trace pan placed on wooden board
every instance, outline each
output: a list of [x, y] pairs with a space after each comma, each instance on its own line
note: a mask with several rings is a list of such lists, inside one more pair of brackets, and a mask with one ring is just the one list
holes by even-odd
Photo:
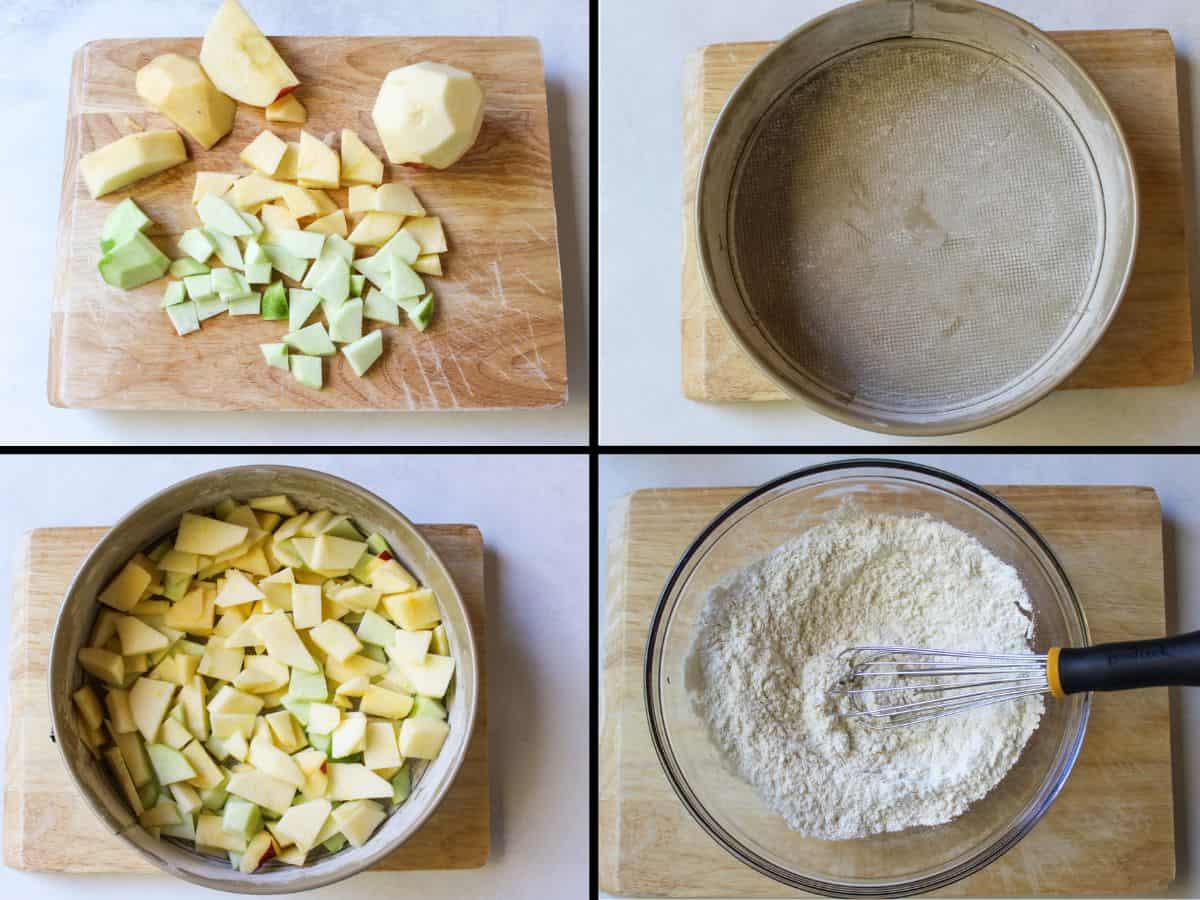
[[866, 0], [837, 9], [792, 33], [760, 60], [734, 91], [714, 126], [701, 166], [696, 205], [698, 251], [709, 294], [744, 351], [785, 391], [843, 422], [881, 432], [918, 435], [954, 433], [994, 423], [1033, 404], [1066, 378], [1096, 345], [1116, 312], [1133, 266], [1138, 224], [1137, 188], [1128, 146], [1107, 102], [1086, 73], [1048, 37], [1023, 20], [971, 0]]

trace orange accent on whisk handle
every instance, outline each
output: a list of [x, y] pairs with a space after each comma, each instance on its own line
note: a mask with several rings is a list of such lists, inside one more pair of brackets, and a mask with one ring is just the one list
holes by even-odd
[[1048, 650], [1047, 657], [1047, 677], [1051, 693], [1056, 699], [1064, 699], [1066, 695], [1063, 689], [1059, 669], [1059, 664], [1061, 648], [1057, 647], [1052, 647]]

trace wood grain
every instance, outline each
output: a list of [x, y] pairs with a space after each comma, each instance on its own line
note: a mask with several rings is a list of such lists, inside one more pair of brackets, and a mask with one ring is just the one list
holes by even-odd
[[[800, 896], [735, 861], [695, 824], [670, 787], [651, 746], [643, 700], [643, 660], [650, 619], [668, 575], [687, 546], [711, 519], [746, 488], [644, 490], [624, 498], [610, 513], [599, 782], [599, 858], [601, 887], [616, 894], [686, 897], [755, 897]], [[1169, 703], [1166, 689], [1096, 696], [1083, 750], [1063, 791], [1041, 823], [1021, 843], [979, 873], [944, 890], [941, 895], [967, 897], [1132, 894], [1161, 890], [1175, 873]], [[1137, 487], [1002, 487], [993, 489], [1033, 523], [1055, 550], [1082, 601], [1095, 642], [1158, 636], [1165, 632], [1161, 512], [1153, 489]]]
[[[154, 868], [103, 827], [81, 798], [49, 737], [52, 728], [46, 683], [49, 649], [58, 609], [69, 583], [85, 556], [106, 532], [106, 528], [51, 528], [28, 532], [19, 548], [13, 593], [8, 726], [4, 797], [4, 864], [13, 868], [36, 871], [157, 873]], [[439, 808], [406, 843], [376, 867], [382, 870], [461, 869], [482, 867], [488, 860], [490, 845], [486, 683], [484, 668], [485, 604], [482, 537], [477, 528], [467, 525], [418, 526], [449, 568], [467, 606], [480, 655], [480, 694], [476, 725], [463, 766]]]
[[[1189, 381], [1193, 372], [1191, 313], [1183, 204], [1184, 191], [1174, 46], [1167, 30], [1056, 31], [1050, 35], [1070, 53], [1099, 85], [1116, 113], [1129, 141], [1138, 179], [1141, 208], [1139, 243], [1132, 279], [1114, 321], [1092, 353], [1062, 385], [1064, 389], [1171, 385]], [[744, 354], [712, 304], [700, 273], [694, 236], [693, 212], [696, 185], [705, 142], [722, 107], [741, 78], [772, 44], [766, 43], [734, 43], [709, 46], [688, 56], [684, 75], [684, 158], [682, 318], [682, 377], [684, 396], [701, 401], [730, 402], [784, 400], [789, 398]]]
[[[280, 37], [271, 39], [302, 81], [297, 94], [308, 109], [307, 131], [323, 139], [353, 128], [380, 158], [385, 157], [370, 114], [381, 80], [390, 69], [421, 60], [445, 61], [475, 73], [489, 94], [479, 141], [458, 164], [442, 172], [386, 165], [385, 180], [411, 184], [431, 214], [442, 216], [450, 250], [445, 256], [445, 277], [426, 279], [438, 299], [434, 324], [423, 335], [410, 326], [385, 326], [385, 354], [364, 379], [356, 377], [340, 355], [325, 366], [325, 388], [318, 392], [303, 387], [287, 373], [264, 365], [258, 344], [279, 340], [287, 324], [225, 315], [204, 323], [201, 331], [180, 339], [159, 307], [165, 280], [128, 292], [106, 286], [97, 273], [98, 237], [104, 217], [115, 204], [131, 195], [156, 223], [150, 234], [171, 257], [182, 256], [174, 244], [180, 233], [199, 224], [190, 201], [196, 171], [249, 171], [236, 155], [266, 126], [287, 140], [299, 140], [300, 126], [266, 122], [261, 110], [239, 105], [234, 130], [208, 152], [185, 135], [190, 161], [93, 202], [76, 171], [82, 154], [138, 129], [175, 127], [135, 96], [134, 72], [155, 56], [168, 51], [197, 56], [199, 39], [104, 40], [86, 44], [75, 56], [71, 80], [49, 358], [48, 397], [55, 406], [147, 410], [425, 410], [553, 407], [566, 402], [565, 339], [545, 87], [540, 46], [535, 38]], [[341, 206], [347, 206], [345, 189], [330, 193]]]

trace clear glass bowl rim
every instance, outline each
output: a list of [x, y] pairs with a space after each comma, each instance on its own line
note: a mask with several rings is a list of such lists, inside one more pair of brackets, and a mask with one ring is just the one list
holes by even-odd
[[1037, 530], [1008, 503], [973, 482], [942, 469], [918, 463], [878, 458], [860, 458], [819, 464], [798, 469], [764, 483], [727, 506], [708, 523], [682, 555], [666, 581], [650, 624], [645, 650], [643, 695], [652, 745], [670, 785], [696, 823], [729, 854], [760, 873], [791, 888], [831, 897], [901, 897], [938, 890], [979, 871], [1011, 849], [1040, 821], [1060, 793], [1074, 767], [1084, 739], [1090, 714], [1091, 693], [1081, 695], [1080, 719], [1070, 747], [1048, 790], [1044, 784], [1040, 802], [1026, 810], [1000, 838], [961, 862], [925, 876], [904, 880], [871, 879], [870, 884], [828, 881], [791, 871], [762, 857], [733, 837], [713, 818], [688, 785], [675, 760], [663, 723], [658, 688], [664, 630], [678, 600], [676, 589], [710, 536], [743, 507], [779, 488], [831, 473], [852, 474], [910, 474], [946, 483], [991, 506], [1034, 543], [1061, 580], [1072, 612], [1088, 644], [1091, 639], [1085, 614], [1073, 586], [1056, 554]]

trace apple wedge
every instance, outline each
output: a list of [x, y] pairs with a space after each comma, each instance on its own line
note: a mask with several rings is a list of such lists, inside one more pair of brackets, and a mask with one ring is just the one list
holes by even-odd
[[328, 820], [332, 810], [332, 804], [326, 799], [317, 799], [309, 802], [297, 804], [288, 809], [276, 825], [276, 832], [284, 836], [297, 847], [307, 852], [315, 845], [317, 837]]
[[[382, 821], [386, 818], [386, 814], [380, 805], [370, 800], [361, 800], [356, 802], [343, 804], [333, 811], [332, 816], [340, 831], [353, 846], [358, 847], [362, 846]], [[391, 788], [389, 783], [389, 798]]]
[[330, 780], [328, 799], [335, 801], [344, 801], [375, 798], [390, 798], [392, 794], [392, 785], [362, 764], [352, 763], [330, 763], [328, 767]]
[[144, 101], [159, 111], [201, 144], [207, 151], [232, 130], [236, 108], [235, 100], [218, 90], [197, 61], [174, 53], [166, 53], [155, 58], [138, 70], [135, 81], [136, 92]]
[[293, 93], [288, 93], [266, 107], [265, 114], [268, 121], [296, 124], [304, 124], [307, 119], [307, 110]]
[[255, 23], [236, 0], [224, 0], [205, 33], [200, 52], [200, 64], [218, 89], [240, 103], [266, 108], [299, 85], [299, 81]]
[[383, 179], [383, 163], [366, 145], [354, 131], [344, 128], [341, 133], [341, 182], [345, 184], [368, 184], [377, 186], [381, 184]]
[[179, 133], [174, 130], [153, 130], [126, 135], [83, 156], [80, 161], [80, 172], [93, 200], [186, 161], [187, 152]]

